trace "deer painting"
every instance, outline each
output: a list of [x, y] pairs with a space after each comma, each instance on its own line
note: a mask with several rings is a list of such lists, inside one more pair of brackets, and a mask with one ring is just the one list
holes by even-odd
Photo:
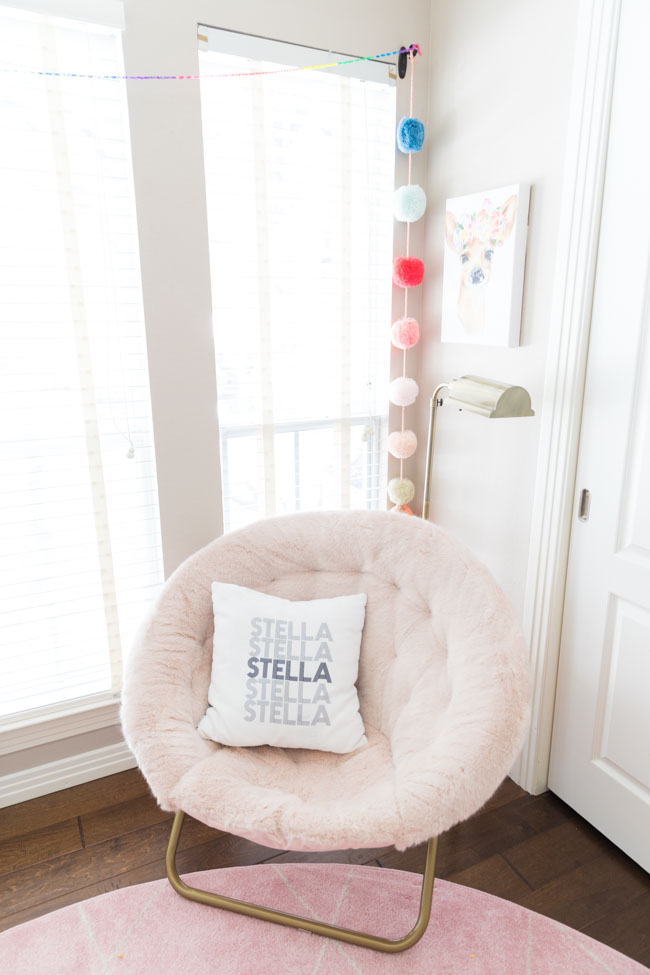
[[463, 213], [459, 217], [450, 211], [446, 211], [446, 242], [451, 251], [457, 256], [460, 263], [460, 285], [456, 308], [458, 318], [467, 334], [479, 338], [485, 329], [486, 302], [493, 264], [498, 250], [512, 233], [517, 213], [517, 195], [511, 195], [501, 206], [494, 206], [489, 199], [485, 199], [481, 208], [469, 213]]

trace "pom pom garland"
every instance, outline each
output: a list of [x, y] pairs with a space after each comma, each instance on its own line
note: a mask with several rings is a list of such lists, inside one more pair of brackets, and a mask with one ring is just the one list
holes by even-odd
[[388, 449], [392, 456], [399, 459], [405, 459], [411, 456], [415, 451], [417, 447], [417, 439], [416, 434], [411, 430], [407, 429], [402, 431], [395, 431], [390, 434], [388, 438]]
[[419, 390], [418, 386], [415, 380], [409, 377], [402, 376], [395, 379], [390, 383], [389, 392], [390, 401], [397, 406], [404, 407], [412, 405], [416, 400]]
[[412, 481], [404, 476], [404, 460], [412, 456], [417, 447], [417, 438], [413, 430], [405, 429], [405, 408], [414, 403], [419, 393], [417, 382], [406, 375], [406, 351], [416, 345], [419, 339], [420, 329], [416, 319], [408, 316], [409, 289], [421, 285], [424, 275], [424, 265], [421, 260], [410, 255], [410, 224], [420, 219], [425, 212], [427, 203], [425, 191], [420, 186], [411, 182], [412, 165], [411, 155], [422, 148], [425, 132], [423, 123], [413, 115], [414, 69], [414, 59], [411, 53], [410, 63], [411, 75], [409, 115], [400, 119], [396, 133], [397, 148], [408, 155], [408, 183], [397, 188], [394, 193], [393, 208], [395, 219], [407, 224], [406, 237], [406, 255], [393, 258], [393, 283], [404, 290], [404, 307], [403, 316], [391, 325], [391, 340], [394, 347], [403, 350], [402, 374], [390, 383], [389, 393], [390, 401], [401, 409], [401, 428], [390, 433], [388, 439], [388, 452], [399, 461], [399, 477], [392, 478], [388, 484], [388, 494], [393, 506], [392, 510], [412, 516], [413, 512], [408, 504], [414, 497], [415, 487]]
[[396, 477], [391, 479], [388, 484], [388, 494], [391, 501], [396, 505], [406, 505], [413, 499], [415, 492], [415, 488], [413, 482], [407, 478], [400, 478]]
[[417, 344], [420, 334], [419, 324], [415, 318], [407, 317], [394, 322], [391, 329], [391, 339], [394, 347], [400, 349], [405, 350], [410, 348]]
[[400, 186], [395, 192], [393, 202], [394, 216], [398, 221], [407, 222], [414, 222], [420, 219], [424, 214], [426, 207], [426, 195], [424, 190], [417, 184]]
[[422, 148], [425, 132], [424, 124], [417, 117], [403, 117], [400, 121], [397, 128], [397, 145], [400, 151], [404, 153], [418, 152]]
[[400, 287], [407, 288], [415, 287], [422, 283], [424, 272], [424, 264], [419, 258], [399, 256], [395, 258], [393, 264], [393, 282]]

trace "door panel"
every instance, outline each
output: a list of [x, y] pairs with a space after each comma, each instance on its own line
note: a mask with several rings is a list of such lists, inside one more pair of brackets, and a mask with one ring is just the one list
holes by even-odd
[[[650, 6], [642, 0], [624, 0], [622, 9], [588, 363], [564, 615], [549, 781], [550, 787], [643, 866], [650, 870], [650, 343], [648, 336], [650, 289], [650, 137], [643, 106], [650, 91], [650, 61], [646, 51], [650, 27]], [[578, 520], [579, 499], [584, 488], [590, 491], [589, 518]]]
[[650, 685], [650, 654], [648, 648], [650, 629], [650, 612], [624, 600], [616, 598], [613, 603], [613, 622], [610, 653], [606, 655], [606, 663], [602, 673], [601, 696], [597, 710], [603, 716], [595, 739], [594, 758], [607, 761], [622, 774], [636, 780], [644, 789], [650, 789], [650, 771], [643, 743], [650, 741], [650, 709], [648, 705], [648, 689]]

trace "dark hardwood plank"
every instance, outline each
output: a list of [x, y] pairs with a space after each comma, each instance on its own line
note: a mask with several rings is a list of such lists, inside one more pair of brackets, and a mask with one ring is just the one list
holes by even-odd
[[[557, 798], [549, 793], [535, 797], [524, 794], [501, 806], [481, 809], [467, 820], [457, 825], [440, 837], [436, 870], [438, 876], [446, 878], [452, 874], [467, 869], [544, 831], [575, 817], [575, 813]], [[426, 848], [424, 844], [401, 853], [392, 849], [378, 858], [382, 866], [422, 873]]]
[[493, 811], [497, 819], [505, 813], [511, 815], [525, 823], [536, 832], [550, 829], [563, 822], [575, 819], [578, 814], [552, 792], [547, 792], [537, 796], [526, 794], [521, 798], [509, 803], [504, 809]]
[[446, 879], [452, 882], [477, 889], [500, 897], [518, 902], [520, 898], [529, 892], [531, 888], [501, 855], [495, 855], [469, 868], [449, 875]]
[[[165, 862], [163, 857], [84, 885], [71, 889], [45, 900], [34, 903], [3, 917], [0, 911], [0, 931], [77, 902], [111, 891], [137, 884], [145, 883], [166, 877]], [[212, 830], [212, 840], [181, 850], [184, 838], [183, 834], [176, 860], [178, 871], [183, 875], [209, 869], [231, 866], [253, 865], [268, 859], [270, 854], [279, 852], [270, 848], [258, 846], [240, 838]], [[184, 834], [191, 821], [187, 819], [183, 829]], [[192, 833], [189, 827], [188, 835]]]
[[[89, 885], [92, 881], [105, 879], [144, 863], [164, 858], [169, 836], [169, 824], [164, 822], [150, 827], [146, 827], [86, 848], [6, 875], [0, 879], [0, 916], [17, 912], [31, 905]], [[195, 820], [187, 819], [179, 844], [179, 851], [207, 841], [214, 835], [214, 831]]]
[[385, 847], [381, 848], [371, 848], [356, 850], [309, 852], [298, 852], [288, 851], [280, 853], [261, 862], [278, 864], [287, 863], [342, 863], [362, 865], [375, 863], [380, 856], [388, 853], [390, 848]]
[[117, 801], [124, 801], [151, 792], [139, 769], [132, 769], [63, 790], [55, 793], [2, 809], [0, 813], [0, 840], [34, 831], [80, 815], [100, 809]]
[[479, 812], [485, 812], [502, 806], [516, 799], [528, 796], [528, 794], [510, 778], [506, 777], [490, 799], [486, 802]]
[[124, 834], [146, 826], [151, 826], [160, 822], [172, 821], [173, 814], [163, 811], [158, 805], [154, 797], [148, 794], [80, 816], [81, 826], [86, 847]]
[[247, 866], [265, 862], [274, 856], [283, 853], [275, 849], [259, 845], [232, 834], [223, 833], [211, 842], [194, 847], [185, 851], [177, 857], [177, 867], [180, 873], [186, 873], [223, 867]]
[[480, 861], [510, 848], [531, 837], [554, 827], [576, 815], [550, 792], [537, 797], [526, 795], [500, 807], [481, 811], [453, 828], [441, 837], [441, 868], [446, 873], [465, 869]]
[[614, 849], [584, 864], [571, 870], [524, 896], [519, 902], [524, 906], [580, 930], [610, 913], [624, 909], [630, 901], [650, 890], [650, 877], [642, 869], [619, 851]]
[[630, 902], [622, 909], [610, 912], [584, 926], [581, 930], [587, 935], [605, 943], [626, 955], [633, 945], [634, 959], [650, 968], [650, 890]]
[[30, 905], [10, 914], [0, 918], [0, 932], [7, 929], [59, 909], [120, 888], [160, 879], [165, 876], [164, 860], [157, 860], [125, 872], [82, 887], [77, 887], [57, 896]]
[[83, 848], [77, 818], [60, 822], [48, 827], [10, 838], [0, 842], [0, 875], [26, 867], [32, 864]]
[[506, 859], [525, 879], [532, 888], [538, 888], [572, 870], [607, 852], [611, 844], [604, 836], [584, 822], [572, 819], [507, 849], [504, 854]]

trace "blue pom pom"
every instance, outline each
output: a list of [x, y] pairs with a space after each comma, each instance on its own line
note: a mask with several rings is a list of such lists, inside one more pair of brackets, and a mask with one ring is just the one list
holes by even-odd
[[397, 143], [399, 150], [405, 153], [417, 152], [421, 149], [423, 144], [425, 131], [424, 125], [417, 117], [403, 117], [400, 121], [397, 128]]

